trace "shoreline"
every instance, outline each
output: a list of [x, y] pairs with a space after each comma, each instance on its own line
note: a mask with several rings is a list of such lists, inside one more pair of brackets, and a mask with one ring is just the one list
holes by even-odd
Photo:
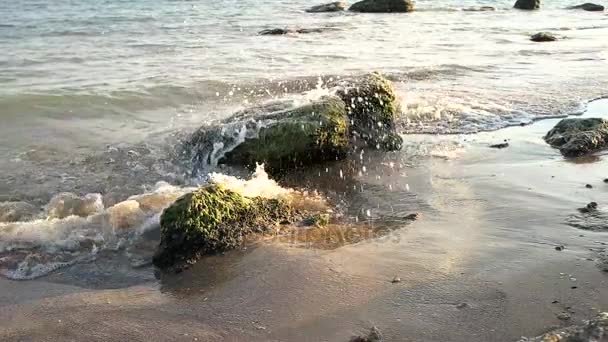
[[[608, 309], [608, 275], [599, 270], [593, 260], [595, 251], [607, 248], [608, 233], [585, 231], [565, 225], [565, 218], [592, 199], [604, 206], [608, 201], [603, 180], [608, 174], [605, 153], [599, 153], [599, 160], [584, 164], [571, 163], [542, 141], [542, 136], [555, 122], [546, 120], [526, 126], [462, 136], [407, 135], [404, 152], [370, 157], [369, 172], [349, 180], [367, 189], [346, 199], [354, 212], [377, 203], [379, 211], [405, 212], [420, 211], [424, 218], [387, 236], [329, 250], [296, 248], [282, 242], [264, 241], [242, 250], [206, 258], [189, 270], [173, 277], [112, 289], [96, 288], [94, 279], [83, 287], [69, 285], [70, 270], [63, 270], [37, 280], [22, 282], [0, 279], [0, 338], [8, 341], [26, 338], [39, 341], [82, 339], [113, 341], [129, 340], [228, 341], [347, 341], [351, 336], [365, 334], [371, 326], [378, 326], [387, 341], [516, 341], [522, 336], [536, 336], [554, 328], [578, 323]], [[608, 101], [597, 101], [583, 115], [608, 115]], [[408, 145], [419, 148], [426, 142], [433, 150], [425, 158], [408, 155]], [[487, 146], [510, 138], [508, 149], [494, 150]], [[388, 168], [389, 162], [403, 163], [403, 168]], [[564, 321], [557, 316], [566, 311], [570, 318]], [[121, 262], [98, 273], [111, 272]], [[339, 171], [339, 162], [331, 170], [330, 175]], [[585, 189], [585, 183], [593, 183], [594, 189]], [[401, 282], [390, 282], [396, 276]], [[562, 252], [554, 248], [563, 245]]]

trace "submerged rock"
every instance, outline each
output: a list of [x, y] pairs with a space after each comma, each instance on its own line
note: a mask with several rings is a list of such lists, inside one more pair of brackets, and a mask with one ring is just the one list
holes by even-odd
[[306, 10], [306, 12], [313, 13], [332, 12], [336, 12], [343, 11], [347, 8], [347, 3], [342, 1], [336, 1], [338, 2], [333, 2], [314, 6]]
[[530, 40], [536, 42], [548, 42], [555, 41], [558, 39], [554, 35], [548, 32], [540, 32], [531, 36]]
[[248, 109], [237, 113], [218, 125], [203, 127], [190, 138], [183, 147], [182, 155], [191, 158], [195, 169], [202, 169], [205, 165], [226, 164], [254, 167], [256, 163], [264, 163], [270, 173], [275, 173], [291, 168], [309, 165], [320, 162], [343, 159], [359, 140], [371, 147], [387, 150], [393, 150], [401, 148], [402, 140], [396, 131], [396, 120], [400, 112], [399, 103], [390, 82], [377, 73], [365, 76], [337, 82], [329, 85], [337, 96], [326, 96], [298, 108], [291, 108], [283, 103], [273, 103]]
[[558, 329], [535, 338], [523, 338], [518, 341], [521, 342], [599, 342], [608, 341], [608, 312], [603, 312], [593, 319], [585, 322], [581, 325]]
[[245, 236], [252, 233], [269, 231], [281, 221], [289, 220], [293, 215], [291, 208], [281, 200], [257, 197], [251, 198], [246, 197], [214, 184], [203, 187], [196, 191], [185, 195], [180, 198], [163, 212], [160, 220], [161, 230], [161, 239], [159, 247], [153, 258], [153, 264], [161, 269], [173, 269], [178, 270], [194, 262], [202, 256], [236, 248], [241, 245]]
[[0, 202], [0, 222], [12, 222], [25, 221], [34, 218], [40, 211], [37, 207], [26, 202]]
[[370, 13], [381, 13], [404, 12], [410, 12], [414, 11], [414, 3], [410, 0], [364, 0], [356, 3], [352, 5], [349, 9], [349, 11], [357, 12]]
[[495, 7], [489, 6], [483, 6], [479, 7], [472, 7], [464, 8], [463, 11], [479, 12], [484, 11], [495, 11], [496, 9]]
[[381, 342], [383, 341], [383, 337], [380, 331], [377, 327], [373, 326], [370, 330], [369, 334], [366, 336], [357, 336], [350, 339], [350, 342]]
[[493, 144], [488, 147], [492, 148], [501, 149], [509, 147], [509, 143], [508, 142], [504, 142], [504, 143]]
[[576, 228], [593, 231], [608, 231], [608, 214], [603, 211], [598, 209], [598, 204], [595, 202], [591, 202], [582, 208], [578, 208], [579, 214], [570, 215], [565, 222], [569, 225]]
[[567, 157], [575, 157], [591, 153], [608, 147], [608, 121], [600, 118], [569, 118], [562, 120], [552, 129], [545, 135], [544, 140], [553, 147], [558, 148], [563, 155]]
[[579, 5], [568, 7], [568, 9], [581, 9], [587, 11], [604, 11], [604, 6], [598, 4], [590, 3], [585, 3]]
[[322, 28], [300, 28], [296, 29], [280, 28], [268, 29], [258, 32], [259, 35], [276, 35], [297, 34], [320, 33], [325, 31], [334, 30], [337, 28], [327, 27]]
[[541, 0], [517, 0], [515, 4], [514, 3], [514, 8], [519, 9], [528, 10], [532, 10], [539, 9], [541, 4]]

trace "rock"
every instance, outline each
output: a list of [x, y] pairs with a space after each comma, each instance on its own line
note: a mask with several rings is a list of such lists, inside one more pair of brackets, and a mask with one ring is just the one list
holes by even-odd
[[606, 178], [602, 181], [605, 183], [608, 183], [608, 178]]
[[403, 142], [396, 130], [396, 123], [401, 111], [399, 103], [391, 83], [379, 73], [374, 73], [352, 80], [338, 81], [339, 86], [336, 94], [345, 102], [348, 116], [352, 123], [351, 131], [354, 135], [363, 139], [370, 147], [389, 151], [400, 149]]
[[392, 283], [399, 283], [401, 282], [401, 278], [396, 276], [396, 278], [395, 276], [391, 282]]
[[600, 270], [608, 273], [608, 251], [605, 250], [599, 254], [597, 262], [597, 265]]
[[248, 198], [237, 193], [226, 189], [219, 185], [208, 185], [181, 197], [163, 212], [160, 219], [161, 233], [161, 240], [158, 249], [153, 258], [154, 265], [163, 270], [179, 270], [194, 262], [203, 255], [213, 254], [241, 246], [244, 237], [252, 233], [269, 231], [281, 221], [290, 220], [293, 215], [291, 208], [283, 201], [258, 197]]
[[409, 214], [402, 218], [405, 220], [412, 221], [414, 221], [420, 219], [422, 216], [422, 214], [418, 213], [411, 213], [413, 214]]
[[17, 202], [0, 202], [0, 222], [11, 222], [26, 221], [31, 219], [35, 217], [40, 211], [37, 207], [26, 202], [15, 201]]
[[194, 173], [210, 165], [221, 164], [242, 165], [253, 167], [258, 163], [264, 163], [268, 172], [275, 174], [290, 168], [299, 167], [321, 162], [343, 159], [360, 141], [367, 143], [370, 147], [388, 150], [395, 150], [401, 148], [402, 140], [396, 130], [396, 119], [400, 112], [399, 105], [390, 82], [377, 73], [347, 80], [337, 81], [329, 85], [338, 96], [327, 96], [297, 108], [292, 108], [284, 103], [275, 102], [241, 111], [217, 125], [202, 127], [187, 140], [178, 154], [190, 159], [194, 165]]
[[594, 187], [590, 184], [586, 184], [585, 187], [589, 189], [593, 188]]
[[541, 1], [539, 0], [517, 0], [515, 4], [514, 3], [514, 8], [519, 9], [528, 10], [532, 10], [539, 9], [540, 7]]
[[336, 28], [328, 27], [322, 28], [304, 28], [294, 29], [280, 28], [268, 29], [258, 32], [259, 35], [276, 35], [297, 34], [320, 33], [325, 31], [336, 30]]
[[571, 319], [571, 315], [569, 313], [565, 312], [561, 312], [556, 316], [559, 320], [566, 321]]
[[501, 149], [509, 147], [509, 143], [505, 142], [505, 143], [494, 144], [489, 146], [491, 148]]
[[459, 309], [463, 309], [468, 307], [468, 304], [466, 303], [460, 303], [456, 305], [456, 308]]
[[104, 210], [102, 198], [101, 194], [88, 194], [82, 197], [72, 193], [60, 193], [51, 199], [46, 208], [48, 218], [59, 218], [59, 219], [74, 215], [76, 216], [85, 217], [98, 213]]
[[414, 5], [413, 1], [409, 0], [364, 0], [356, 3], [352, 5], [349, 9], [349, 11], [367, 13], [381, 13], [404, 12], [410, 12], [414, 11]]
[[608, 341], [608, 313], [604, 312], [593, 319], [586, 321], [581, 325], [558, 329], [535, 338], [523, 338], [518, 341], [521, 342], [601, 342]]
[[536, 42], [548, 42], [555, 41], [558, 39], [554, 35], [548, 32], [540, 32], [531, 36], [530, 40]]
[[345, 10], [347, 6], [346, 2], [338, 1], [337, 2], [333, 2], [314, 6], [306, 10], [306, 12], [313, 13], [331, 12], [335, 12], [344, 11]]
[[553, 129], [551, 129], [543, 139], [553, 147], [558, 148], [563, 155], [567, 157], [576, 157], [598, 151], [608, 147], [608, 120], [597, 118], [570, 118], [561, 120]]
[[463, 11], [479, 12], [482, 11], [495, 11], [496, 9], [495, 7], [489, 6], [483, 6], [479, 7], [474, 7], [464, 8]]
[[555, 249], [557, 251], [561, 251], [565, 249], [566, 248], [562, 245], [558, 246], [556, 246]]
[[[344, 159], [349, 149], [350, 141], [348, 119], [344, 103], [338, 97], [326, 97], [316, 102], [294, 109], [268, 113], [255, 118], [259, 125], [256, 136], [245, 140], [221, 158], [222, 163], [253, 166], [257, 163], [264, 163], [267, 169], [271, 172], [305, 164], [331, 160]], [[238, 121], [249, 120], [254, 118], [240, 117]]]
[[361, 336], [357, 336], [350, 339], [350, 342], [381, 342], [383, 341], [383, 337], [380, 331], [377, 327], [376, 328], [375, 326], [370, 329], [370, 333], [366, 336], [365, 337]]
[[604, 6], [596, 4], [590, 3], [584, 3], [584, 4], [568, 7], [568, 9], [581, 9], [587, 11], [604, 11]]

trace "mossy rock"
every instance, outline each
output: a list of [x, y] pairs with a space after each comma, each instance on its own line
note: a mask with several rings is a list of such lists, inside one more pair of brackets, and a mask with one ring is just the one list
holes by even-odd
[[414, 11], [414, 5], [413, 1], [409, 0], [364, 0], [356, 3], [352, 5], [349, 9], [349, 11], [357, 12], [370, 13], [382, 13], [405, 12], [410, 12]]
[[597, 118], [570, 118], [561, 120], [553, 129], [551, 129], [543, 139], [553, 147], [558, 148], [563, 155], [567, 157], [575, 157], [591, 153], [603, 149], [608, 148], [608, 120]]
[[396, 123], [401, 111], [399, 103], [391, 82], [378, 73], [373, 73], [354, 80], [341, 81], [337, 93], [346, 105], [348, 116], [352, 123], [352, 134], [362, 138], [370, 147], [385, 150], [399, 150], [402, 145], [402, 138], [396, 133]]
[[259, 130], [256, 137], [246, 140], [231, 151], [226, 153], [220, 162], [230, 164], [253, 166], [257, 163], [264, 163], [267, 169], [273, 172], [279, 170], [325, 161], [343, 159], [349, 150], [349, 142], [348, 123], [344, 103], [337, 97], [325, 97], [319, 101], [297, 108], [266, 114], [256, 118], [266, 122]]
[[514, 8], [519, 9], [528, 10], [532, 10], [539, 9], [541, 5], [541, 1], [539, 0], [517, 0], [515, 4], [514, 3]]
[[202, 256], [236, 248], [241, 245], [245, 236], [254, 233], [261, 233], [271, 230], [282, 221], [290, 220], [294, 215], [289, 205], [280, 200], [260, 198], [247, 198], [235, 192], [226, 189], [219, 185], [212, 184], [201, 188], [180, 198], [163, 212], [160, 220], [161, 230], [161, 240], [158, 250], [153, 259], [153, 264], [161, 269], [174, 269], [179, 270], [192, 263]]

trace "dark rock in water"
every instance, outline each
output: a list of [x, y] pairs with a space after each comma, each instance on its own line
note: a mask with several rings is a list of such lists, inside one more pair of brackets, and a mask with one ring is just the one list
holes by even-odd
[[602, 181], [605, 183], [608, 183], [608, 178], [606, 178]]
[[325, 4], [314, 6], [306, 10], [306, 12], [313, 13], [331, 12], [335, 12], [344, 11], [345, 10], [347, 6], [346, 2], [338, 1], [337, 2], [333, 2]]
[[410, 12], [414, 11], [414, 5], [413, 1], [409, 0], [364, 0], [356, 3], [352, 5], [349, 9], [349, 11], [357, 12], [370, 13], [381, 13], [404, 12]]
[[568, 9], [581, 9], [587, 11], [604, 11], [604, 6], [592, 3], [584, 3], [584, 4], [568, 7]]
[[514, 8], [519, 9], [528, 10], [532, 10], [539, 9], [541, 4], [541, 0], [517, 0], [515, 4], [514, 3]]
[[479, 12], [484, 11], [495, 11], [496, 9], [495, 7], [489, 6], [483, 6], [479, 7], [474, 7], [464, 8], [463, 11]]
[[561, 251], [565, 249], [565, 247], [561, 245], [560, 246], [556, 246], [555, 249], [557, 251]]
[[551, 129], [543, 139], [553, 147], [558, 148], [563, 155], [567, 157], [576, 157], [595, 152], [608, 147], [608, 121], [600, 118], [570, 118], [561, 120], [552, 130]]
[[350, 342], [382, 342], [383, 340], [382, 334], [378, 328], [374, 326], [374, 327], [371, 328], [370, 333], [366, 336], [360, 336], [354, 337], [350, 339]]
[[531, 36], [530, 40], [536, 42], [548, 42], [555, 41], [558, 39], [553, 34], [546, 32], [540, 32]]
[[352, 133], [356, 136], [362, 138], [370, 147], [388, 151], [400, 149], [403, 141], [396, 130], [396, 121], [401, 112], [399, 103], [391, 83], [379, 73], [373, 73], [362, 77], [338, 82], [338, 89], [337, 94], [345, 103], [349, 118], [352, 123]]
[[25, 202], [0, 202], [0, 222], [12, 222], [25, 221], [29, 220], [33, 218], [40, 213], [40, 209], [35, 206]]
[[594, 187], [590, 184], [586, 184], [585, 187], [589, 189], [593, 188]]
[[459, 309], [464, 309], [468, 307], [468, 304], [466, 303], [460, 303], [456, 305], [456, 308]]
[[595, 202], [591, 202], [584, 207], [577, 210], [582, 214], [580, 215], [571, 215], [567, 218], [566, 223], [571, 226], [577, 228], [586, 230], [597, 231], [608, 231], [608, 214], [603, 211], [598, 209], [598, 204]]
[[330, 30], [335, 30], [335, 28], [328, 27], [326, 28], [309, 28], [291, 29], [287, 29], [279, 28], [263, 30], [257, 33], [260, 35], [277, 35], [296, 34], [319, 33]]
[[522, 338], [517, 342], [603, 342], [608, 341], [608, 312], [598, 314], [598, 316], [578, 326], [573, 326], [565, 328], [561, 328], [538, 337], [532, 338]]
[[413, 214], [409, 214], [404, 217], [404, 220], [410, 220], [412, 221], [417, 220], [423, 216], [419, 213], [411, 213]]
[[501, 149], [509, 147], [509, 143], [505, 143], [507, 142], [503, 143], [495, 144], [488, 146], [491, 148]]
[[253, 198], [247, 198], [235, 192], [225, 189], [218, 185], [208, 185], [194, 192], [187, 194], [180, 198], [163, 212], [160, 220], [161, 232], [161, 240], [157, 251], [153, 258], [154, 265], [161, 269], [179, 270], [194, 262], [202, 256], [236, 248], [242, 244], [244, 236], [252, 233], [269, 231], [280, 222], [289, 219], [294, 215], [290, 207], [282, 201], [257, 197]]

